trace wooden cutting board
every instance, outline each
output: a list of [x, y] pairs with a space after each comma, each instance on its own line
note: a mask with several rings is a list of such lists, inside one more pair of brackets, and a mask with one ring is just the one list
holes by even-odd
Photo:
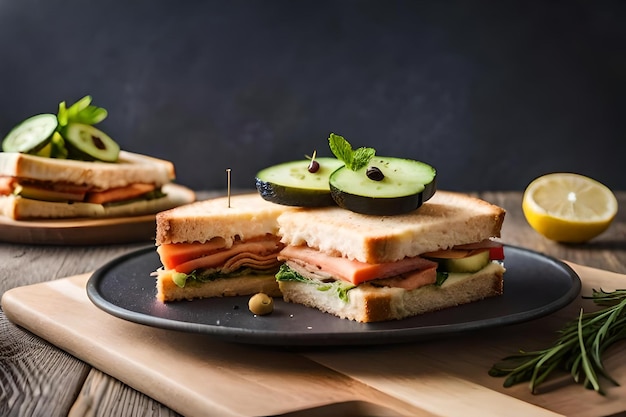
[[[605, 366], [621, 386], [607, 386], [607, 396], [602, 396], [564, 379], [544, 388], [539, 395], [532, 395], [525, 384], [509, 388], [502, 388], [502, 379], [488, 376], [487, 372], [493, 363], [520, 349], [530, 350], [545, 347], [554, 339], [556, 331], [577, 315], [581, 307], [591, 310], [594, 306], [587, 300], [576, 300], [569, 306], [547, 317], [521, 324], [417, 343], [358, 347], [285, 349], [224, 343], [204, 335], [183, 333], [144, 326], [113, 317], [95, 307], [86, 296], [85, 287], [89, 275], [81, 275], [9, 290], [2, 298], [2, 308], [9, 319], [104, 372], [113, 376], [186, 416], [222, 415], [227, 416], [256, 416], [277, 415], [305, 410], [338, 411], [342, 404], [358, 404], [365, 415], [404, 416], [557, 416], [605, 416], [626, 411], [626, 353], [621, 345], [607, 352]], [[626, 288], [626, 276], [571, 264], [581, 277], [584, 294], [590, 294], [592, 288]]]

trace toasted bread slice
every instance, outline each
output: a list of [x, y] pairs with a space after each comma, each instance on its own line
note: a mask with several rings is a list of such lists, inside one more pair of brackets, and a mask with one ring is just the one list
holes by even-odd
[[41, 181], [88, 185], [96, 189], [107, 189], [126, 186], [135, 183], [149, 183], [161, 186], [170, 182], [175, 178], [175, 172], [174, 165], [168, 161], [125, 151], [120, 151], [118, 163], [98, 162], [48, 158], [13, 152], [0, 152], [0, 176], [6, 176]]
[[197, 242], [204, 243], [216, 237], [223, 238], [227, 243], [227, 247], [231, 246], [235, 239], [245, 240], [266, 235], [276, 235], [278, 229], [277, 216], [293, 208], [268, 202], [255, 192], [215, 198], [196, 202], [192, 204], [159, 213], [157, 217], [157, 223], [156, 244], [187, 243]]
[[424, 253], [449, 248], [458, 245], [476, 242], [493, 237], [500, 237], [500, 231], [505, 215], [504, 209], [477, 198], [456, 192], [437, 191], [433, 197], [416, 210], [408, 214], [393, 216], [374, 216], [359, 214], [336, 207], [313, 209], [299, 209], [287, 211], [278, 218], [280, 236], [283, 243], [296, 246], [305, 245], [335, 256], [340, 256], [368, 263], [392, 262]]
[[261, 292], [273, 297], [280, 297], [281, 293], [277, 282], [274, 275], [250, 275], [217, 279], [207, 283], [193, 283], [181, 288], [176, 285], [172, 278], [172, 271], [159, 271], [157, 275], [157, 300], [165, 302], [205, 298], [250, 295]]

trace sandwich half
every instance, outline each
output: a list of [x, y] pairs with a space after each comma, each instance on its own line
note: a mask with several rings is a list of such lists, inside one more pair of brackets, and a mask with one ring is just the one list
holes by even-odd
[[492, 238], [499, 238], [505, 214], [502, 208], [464, 194], [437, 191], [431, 199], [412, 213], [394, 216], [376, 216], [359, 214], [336, 207], [290, 210], [280, 215], [278, 221], [281, 240], [286, 246], [280, 251], [279, 260], [285, 263], [276, 276], [284, 301], [302, 304], [347, 319], [363, 322], [373, 322], [400, 319], [467, 303], [502, 294], [504, 273], [502, 245]]
[[200, 201], [157, 214], [156, 245], [163, 266], [156, 271], [157, 298], [164, 302], [188, 299], [244, 295], [248, 295], [263, 292], [271, 296], [281, 296], [275, 277], [280, 265], [277, 255], [284, 246], [277, 235], [278, 228], [277, 217], [292, 208], [267, 202], [257, 193], [249, 193]]
[[14, 152], [0, 152], [0, 214], [15, 220], [38, 219], [95, 218], [135, 216], [154, 213], [195, 201], [195, 194], [191, 190], [173, 183], [175, 172], [173, 164], [169, 161], [129, 152], [121, 151], [117, 163], [49, 158]]

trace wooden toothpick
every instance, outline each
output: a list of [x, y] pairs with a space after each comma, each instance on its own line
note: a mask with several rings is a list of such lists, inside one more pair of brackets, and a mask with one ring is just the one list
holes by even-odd
[[231, 170], [229, 167], [227, 170], [226, 168], [227, 176], [227, 191], [228, 203], [228, 207], [229, 209], [231, 207], [230, 203], [231, 187]]

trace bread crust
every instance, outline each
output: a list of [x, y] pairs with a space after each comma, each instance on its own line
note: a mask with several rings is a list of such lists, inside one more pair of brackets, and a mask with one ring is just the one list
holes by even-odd
[[334, 256], [341, 256], [367, 263], [393, 262], [408, 257], [418, 256], [423, 253], [450, 248], [456, 245], [472, 243], [493, 237], [500, 237], [500, 232], [505, 216], [505, 210], [483, 200], [459, 193], [442, 191], [437, 191], [432, 198], [415, 211], [407, 214], [394, 216], [372, 216], [355, 213], [336, 207], [291, 210], [280, 215], [278, 219], [279, 227], [279, 234], [286, 245], [306, 245]]
[[349, 302], [345, 302], [335, 295], [326, 291], [319, 291], [316, 285], [301, 282], [289, 281], [278, 282], [285, 301], [304, 305], [343, 318], [366, 323], [401, 319], [481, 300], [485, 298], [502, 295], [504, 285], [503, 276], [505, 271], [504, 267], [496, 262], [492, 262], [486, 267], [474, 274], [466, 274], [461, 280], [459, 275], [451, 281], [439, 287], [435, 285], [428, 285], [414, 290], [386, 287], [376, 287], [370, 284], [363, 284], [353, 289], [348, 292]]
[[135, 183], [149, 183], [161, 186], [170, 182], [175, 178], [175, 170], [172, 162], [126, 151], [120, 151], [118, 162], [114, 163], [48, 158], [13, 152], [0, 152], [0, 176], [7, 176], [40, 181], [49, 181], [91, 186], [95, 189], [107, 189], [126, 186]]
[[236, 238], [244, 240], [268, 234], [276, 235], [278, 231], [277, 217], [281, 214], [294, 208], [271, 203], [265, 200], [257, 192], [208, 199], [162, 212], [157, 215], [156, 234], [156, 245], [175, 243], [206, 242], [215, 237], [223, 237], [229, 248]]
[[[157, 244], [185, 242], [205, 242], [215, 237], [233, 241], [237, 237], [243, 240], [263, 234], [278, 234], [284, 244], [309, 246], [336, 256], [343, 256], [369, 263], [392, 262], [407, 257], [499, 236], [505, 213], [502, 208], [464, 194], [438, 191], [435, 196], [414, 213], [397, 216], [367, 216], [336, 207], [310, 209], [282, 206], [265, 201], [256, 193], [231, 196], [229, 208], [226, 197], [203, 201], [157, 214]], [[284, 301], [302, 304], [344, 318], [361, 322], [374, 322], [401, 319], [502, 294], [504, 268], [496, 263], [490, 263], [486, 268], [461, 280], [451, 278], [441, 287], [430, 285], [414, 290], [391, 287], [377, 287], [367, 282], [348, 291], [349, 303], [345, 302], [331, 292], [318, 290], [316, 285], [301, 282], [283, 281], [276, 283], [273, 275], [262, 281], [252, 276], [226, 279], [177, 287], [166, 271], [160, 273], [157, 282], [158, 299], [166, 301], [267, 292], [274, 296], [282, 294]]]
[[157, 276], [156, 289], [157, 287], [157, 299], [162, 302], [166, 302], [207, 298], [217, 297], [250, 295], [262, 292], [273, 297], [280, 297], [281, 295], [278, 284], [275, 279], [274, 275], [251, 275], [228, 278], [222, 278], [212, 281], [204, 283], [188, 284], [181, 288], [176, 285], [172, 279], [171, 271], [161, 271]]

